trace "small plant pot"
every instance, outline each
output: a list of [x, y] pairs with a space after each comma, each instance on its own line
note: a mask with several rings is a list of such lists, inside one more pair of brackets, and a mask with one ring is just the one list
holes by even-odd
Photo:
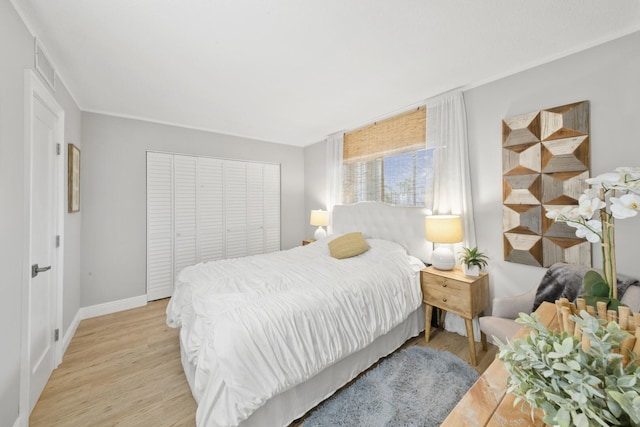
[[480, 275], [480, 268], [477, 266], [468, 266], [465, 264], [463, 264], [463, 271], [466, 276], [475, 277], [481, 276]]

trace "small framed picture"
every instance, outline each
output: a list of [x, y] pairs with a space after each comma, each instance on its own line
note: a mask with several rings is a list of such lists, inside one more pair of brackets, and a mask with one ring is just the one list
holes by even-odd
[[68, 212], [78, 212], [80, 209], [80, 151], [78, 147], [70, 143], [68, 145]]

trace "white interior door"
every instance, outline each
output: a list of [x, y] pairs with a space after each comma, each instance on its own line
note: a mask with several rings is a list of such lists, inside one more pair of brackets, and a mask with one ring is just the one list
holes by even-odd
[[60, 174], [62, 167], [57, 148], [62, 139], [65, 114], [44, 86], [35, 76], [28, 72], [25, 79], [28, 88], [26, 92], [27, 106], [25, 110], [26, 130], [25, 147], [27, 200], [25, 206], [29, 221], [26, 238], [25, 265], [25, 290], [23, 294], [23, 332], [23, 365], [21, 383], [21, 412], [25, 417], [31, 412], [51, 374], [61, 358], [56, 344], [61, 316], [59, 305], [62, 276], [62, 257], [56, 235], [62, 233], [62, 191]]
[[55, 320], [55, 294], [52, 266], [54, 260], [55, 238], [54, 198], [55, 186], [52, 180], [55, 176], [54, 171], [56, 123], [56, 117], [36, 99], [34, 114], [32, 165], [31, 220], [31, 261], [32, 271], [29, 283], [30, 343], [30, 354], [31, 390], [30, 407], [34, 406], [55, 366], [54, 340]]

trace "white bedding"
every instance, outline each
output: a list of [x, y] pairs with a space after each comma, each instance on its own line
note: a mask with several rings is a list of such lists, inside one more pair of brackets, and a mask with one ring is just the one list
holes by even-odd
[[267, 255], [206, 263], [187, 268], [179, 275], [174, 293], [167, 309], [167, 324], [181, 328], [180, 336], [183, 355], [196, 370], [190, 384], [198, 405], [196, 419], [199, 426], [217, 426], [238, 425], [269, 399], [311, 378], [328, 366], [365, 347], [406, 319], [421, 303], [418, 270], [424, 266], [419, 260], [408, 256], [400, 245], [382, 240], [367, 240], [372, 248], [360, 256], [338, 261], [328, 256], [327, 239], [313, 244]]

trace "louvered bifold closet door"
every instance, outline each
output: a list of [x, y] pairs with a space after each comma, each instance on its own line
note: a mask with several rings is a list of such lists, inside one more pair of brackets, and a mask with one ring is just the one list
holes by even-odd
[[281, 185], [280, 178], [280, 165], [272, 164], [265, 164], [263, 171], [264, 207], [265, 248], [265, 252], [272, 252], [280, 250], [280, 230], [281, 226], [280, 217], [280, 189]]
[[198, 188], [197, 198], [198, 238], [198, 262], [217, 260], [224, 258], [224, 226], [223, 161], [219, 159], [200, 157], [198, 161]]
[[196, 238], [197, 234], [196, 221], [197, 216], [196, 203], [196, 170], [197, 158], [190, 156], [174, 155], [174, 182], [175, 214], [174, 212], [175, 223], [174, 227], [175, 233], [174, 247], [175, 259], [175, 274], [177, 275], [184, 268], [188, 266], [193, 265], [197, 262], [197, 251]]
[[182, 269], [200, 262], [239, 257], [280, 250], [280, 165], [183, 155], [147, 152], [147, 291], [148, 301], [172, 296], [175, 279]]
[[174, 277], [173, 260], [173, 154], [154, 153], [148, 152], [147, 157], [147, 267], [146, 271], [147, 283], [147, 297], [149, 301], [167, 297], [172, 295]]
[[265, 237], [264, 216], [265, 212], [264, 195], [264, 182], [263, 175], [264, 165], [259, 163], [247, 163], [247, 228], [248, 232], [247, 241], [247, 255], [253, 255], [265, 253]]
[[247, 256], [247, 177], [246, 173], [247, 167], [247, 162], [229, 160], [224, 162], [225, 213], [225, 258], [233, 258]]

